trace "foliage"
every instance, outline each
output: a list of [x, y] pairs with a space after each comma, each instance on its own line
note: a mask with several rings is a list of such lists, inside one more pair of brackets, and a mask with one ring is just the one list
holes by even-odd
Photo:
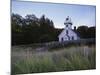
[[55, 32], [53, 21], [48, 18], [45, 18], [45, 15], [44, 15], [39, 18], [38, 18], [34, 15], [33, 14], [29, 15], [29, 14], [24, 17], [26, 18], [24, 18], [21, 16], [17, 14], [12, 14], [11, 19], [11, 25], [12, 39], [12, 45], [24, 44], [28, 44], [33, 43], [43, 42], [43, 38], [44, 40], [44, 42], [56, 40], [56, 36], [55, 36], [56, 34], [56, 30]]
[[[95, 51], [95, 50], [94, 46], [79, 46], [81, 47], [77, 46], [73, 46], [73, 47], [68, 48], [64, 47], [66, 48], [60, 48], [60, 50], [57, 50], [57, 49], [53, 51], [43, 52], [39, 52], [37, 53], [29, 51], [28, 53], [26, 50], [26, 53], [24, 49], [27, 49], [25, 48], [22, 49], [24, 50], [19, 51], [21, 50], [18, 51], [17, 49], [16, 51], [14, 47], [12, 51], [13, 52], [12, 55], [12, 67], [11, 65], [12, 71], [11, 69], [13, 75], [14, 74], [33, 73], [48, 72], [64, 71], [80, 70], [95, 69], [96, 67]], [[17, 46], [19, 50], [21, 48]], [[14, 60], [15, 58], [15, 62]]]
[[80, 25], [77, 29], [77, 31], [80, 35], [81, 38], [95, 38], [95, 37], [96, 33], [95, 35], [96, 31], [95, 33], [96, 28], [94, 27], [81, 26]]
[[[12, 36], [11, 34], [12, 45], [28, 44], [35, 43], [41, 43], [53, 41], [58, 41], [58, 35], [61, 33], [62, 29], [58, 29], [54, 27], [54, 25], [53, 21], [43, 15], [39, 18], [38, 18], [33, 14], [28, 14], [24, 17], [26, 18], [24, 18], [18, 14], [14, 14], [14, 12], [11, 16], [11, 30]], [[80, 37], [83, 38], [95, 38], [95, 27], [92, 27], [88, 28], [87, 26], [81, 26], [77, 28], [77, 32], [78, 32]]]

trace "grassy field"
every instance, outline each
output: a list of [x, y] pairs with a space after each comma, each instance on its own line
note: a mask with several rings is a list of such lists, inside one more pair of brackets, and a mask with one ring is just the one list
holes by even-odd
[[77, 46], [65, 47], [51, 50], [38, 52], [36, 51], [36, 47], [20, 46], [12, 46], [12, 53], [11, 57], [12, 61], [11, 66], [12, 75], [19, 74], [32, 73], [49, 72], [66, 71], [80, 70], [95, 69], [96, 67], [96, 59], [95, 55], [96, 55], [95, 47], [94, 45], [90, 46], [82, 45], [84, 46]]

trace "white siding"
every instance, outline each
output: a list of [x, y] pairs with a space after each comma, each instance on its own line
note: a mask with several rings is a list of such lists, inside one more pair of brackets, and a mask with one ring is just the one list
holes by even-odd
[[[66, 28], [61, 32], [61, 34], [58, 36], [59, 37], [59, 42], [62, 42], [62, 38], [63, 38], [63, 41], [72, 40], [72, 37], [73, 37], [73, 40], [76, 40], [79, 38], [76, 33], [70, 29]], [[68, 36], [66, 35], [66, 30], [68, 30]], [[70, 36], [68, 37], [68, 36]], [[70, 37], [70, 39], [69, 38]]]

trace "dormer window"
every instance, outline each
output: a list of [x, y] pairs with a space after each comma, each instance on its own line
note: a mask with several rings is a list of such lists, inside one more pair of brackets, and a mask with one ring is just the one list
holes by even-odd
[[70, 19], [68, 18], [66, 18], [66, 21]]

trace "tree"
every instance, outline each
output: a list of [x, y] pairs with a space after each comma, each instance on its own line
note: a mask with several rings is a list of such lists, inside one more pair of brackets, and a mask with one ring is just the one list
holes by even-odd
[[22, 37], [21, 36], [23, 35], [21, 35], [23, 22], [23, 17], [17, 14], [12, 14], [11, 17], [11, 30], [12, 34], [11, 35], [12, 41], [11, 41], [13, 45], [16, 44], [17, 44], [21, 43], [22, 39]]
[[21, 32], [21, 28], [23, 21], [23, 17], [17, 14], [12, 14], [11, 17], [11, 24], [12, 32]]
[[88, 37], [91, 38], [95, 38], [96, 36], [96, 28], [94, 27], [89, 27], [88, 30]]
[[81, 38], [95, 38], [95, 32], [96, 28], [94, 27], [81, 26], [80, 25], [77, 29], [77, 31], [80, 35]]
[[26, 25], [37, 25], [38, 23], [38, 18], [33, 14], [29, 15], [26, 15], [25, 18]]
[[43, 42], [54, 41], [57, 36], [54, 35], [56, 35], [56, 31], [55, 30], [53, 21], [48, 18], [45, 18], [45, 15], [42, 15], [41, 18], [37, 18], [34, 14], [29, 14], [24, 17], [26, 18], [24, 18], [21, 16], [17, 14], [12, 14], [11, 18], [12, 20], [11, 26], [12, 28], [12, 44], [14, 45], [23, 44], [38, 43]]
[[88, 36], [88, 31], [87, 33], [88, 27], [89, 26], [79, 26], [77, 29], [77, 31], [80, 35], [81, 38], [87, 38]]
[[[55, 36], [54, 35], [55, 32], [54, 31], [55, 29], [54, 28], [53, 21], [48, 18], [45, 18], [45, 15], [42, 15], [40, 19], [39, 18], [40, 28], [41, 37], [38, 39], [42, 42], [45, 41], [49, 40], [48, 41], [52, 40], [53, 41]], [[48, 39], [48, 37], [49, 37], [49, 38]], [[44, 40], [45, 39], [47, 40]]]

